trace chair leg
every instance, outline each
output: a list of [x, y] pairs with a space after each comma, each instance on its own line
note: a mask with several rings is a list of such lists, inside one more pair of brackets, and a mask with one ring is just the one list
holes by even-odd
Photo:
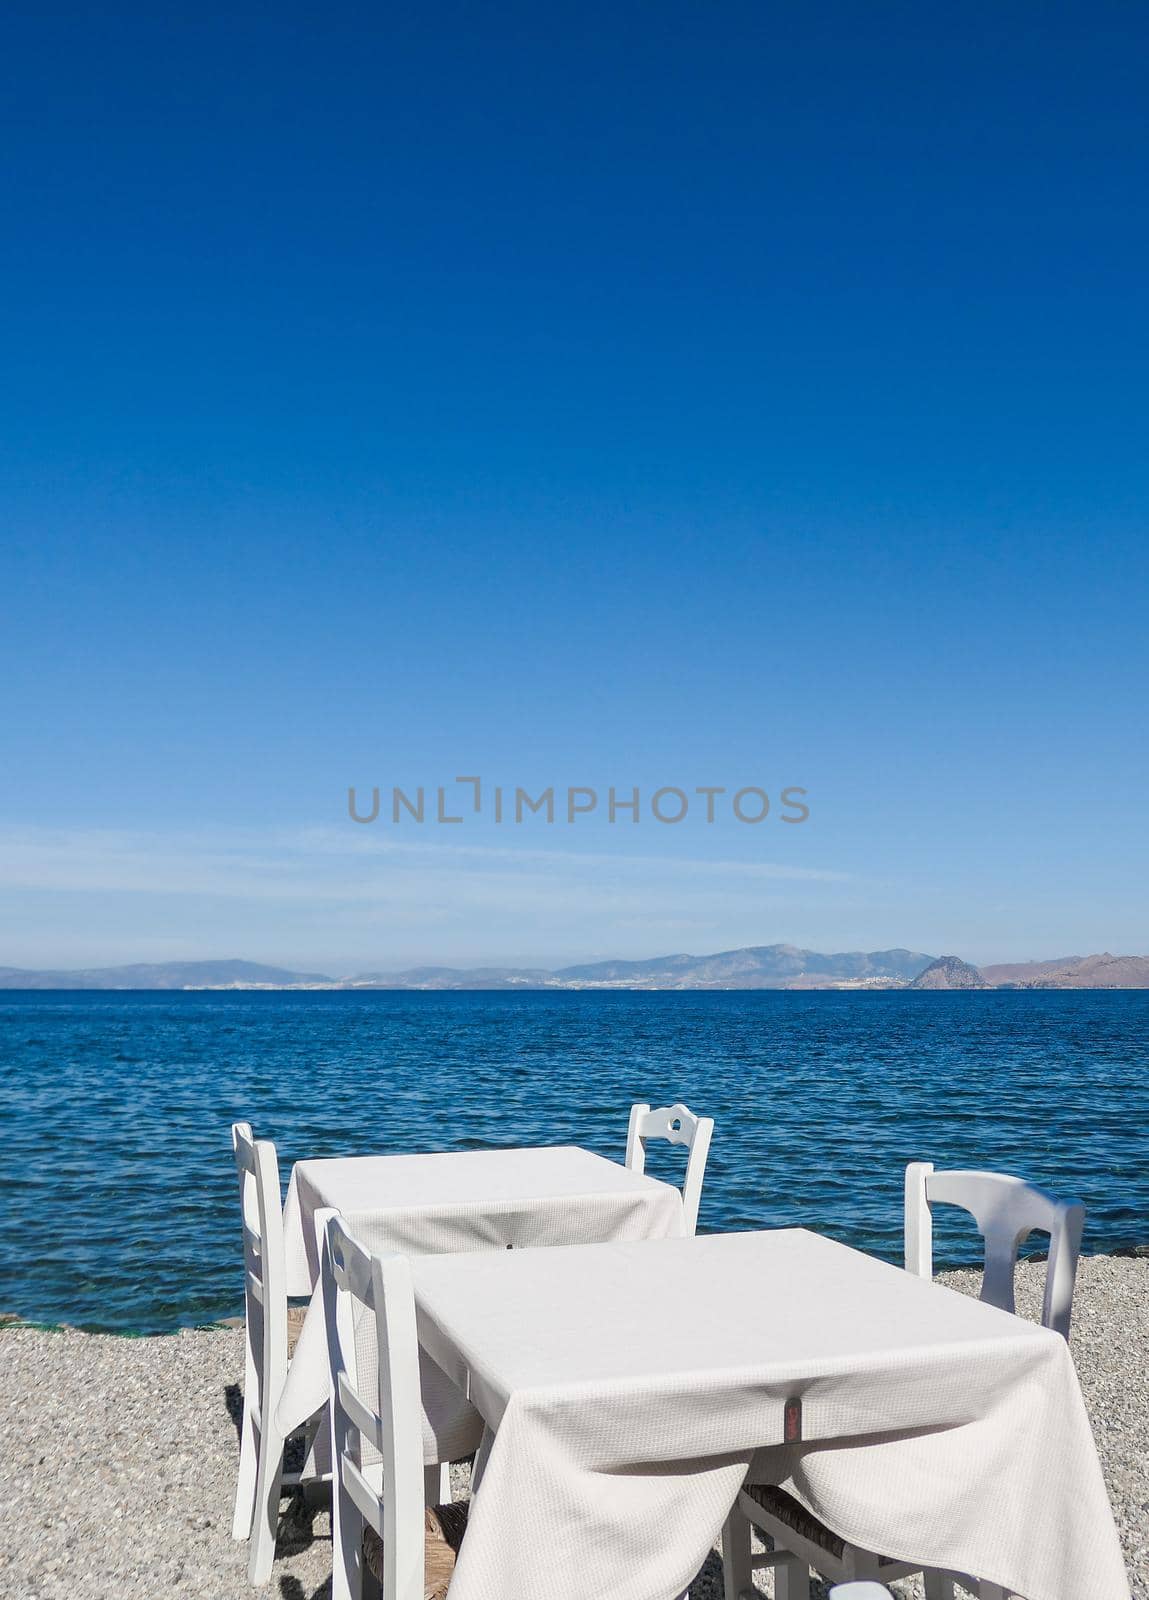
[[742, 1600], [743, 1595], [753, 1590], [751, 1562], [751, 1534], [750, 1523], [735, 1501], [724, 1525], [722, 1536], [722, 1546], [724, 1585], [724, 1600]]
[[239, 1540], [249, 1539], [251, 1533], [254, 1513], [258, 1454], [257, 1440], [254, 1419], [254, 1398], [257, 1392], [258, 1382], [249, 1354], [246, 1361], [243, 1394], [243, 1409], [240, 1436], [240, 1452], [232, 1530], [232, 1538]]
[[774, 1588], [775, 1600], [810, 1600], [810, 1573], [805, 1561], [796, 1556], [789, 1556], [774, 1567]]
[[880, 1557], [876, 1554], [858, 1546], [846, 1543], [843, 1559], [845, 1582], [877, 1582], [880, 1578]]
[[443, 1504], [450, 1504], [452, 1497], [449, 1463], [445, 1462], [424, 1467], [424, 1504], [431, 1507]]
[[933, 1569], [926, 1569], [923, 1573], [923, 1583], [926, 1600], [955, 1600], [955, 1587], [953, 1579], [943, 1572]]
[[362, 1600], [364, 1588], [364, 1569], [362, 1549], [364, 1526], [362, 1517], [352, 1498], [336, 1484], [333, 1495], [333, 1551], [332, 1600]]
[[273, 1414], [262, 1418], [263, 1425], [259, 1432], [259, 1445], [254, 1516], [248, 1570], [249, 1582], [254, 1585], [265, 1585], [270, 1578], [275, 1557], [279, 1518], [284, 1441], [278, 1433]]

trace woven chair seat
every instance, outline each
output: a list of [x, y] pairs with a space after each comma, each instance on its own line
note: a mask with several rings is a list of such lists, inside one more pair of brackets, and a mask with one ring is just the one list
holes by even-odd
[[287, 1310], [287, 1344], [289, 1357], [294, 1354], [295, 1349], [301, 1334], [308, 1307], [288, 1305]]
[[773, 1517], [838, 1560], [845, 1558], [846, 1542], [826, 1526], [795, 1498], [776, 1486], [759, 1484], [745, 1484], [744, 1493]]
[[[469, 1503], [459, 1502], [426, 1509], [425, 1517], [425, 1573], [424, 1600], [445, 1600], [455, 1566], [458, 1552], [466, 1529]], [[363, 1556], [366, 1567], [380, 1584], [383, 1580], [383, 1546], [381, 1537], [372, 1528], [366, 1527], [363, 1540]]]

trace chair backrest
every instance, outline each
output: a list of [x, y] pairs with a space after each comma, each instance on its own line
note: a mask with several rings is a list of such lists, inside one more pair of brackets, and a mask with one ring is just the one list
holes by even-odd
[[255, 1141], [249, 1123], [232, 1124], [232, 1143], [239, 1181], [243, 1235], [247, 1356], [259, 1388], [259, 1407], [276, 1402], [285, 1382], [288, 1362], [286, 1272], [282, 1219], [282, 1205], [276, 1149], [271, 1141]]
[[[383, 1549], [383, 1600], [424, 1600], [424, 1486], [419, 1351], [410, 1263], [402, 1256], [372, 1257], [351, 1235], [336, 1212], [322, 1212], [315, 1219], [322, 1232], [321, 1276], [331, 1379], [335, 1489], [340, 1498], [341, 1558], [352, 1595], [360, 1591], [349, 1569], [362, 1570], [361, 1518], [381, 1537]], [[365, 1314], [374, 1320], [378, 1352], [378, 1373], [360, 1374], [356, 1356], [355, 1323]], [[364, 1444], [381, 1457], [381, 1472], [364, 1471]]]
[[682, 1191], [685, 1231], [689, 1236], [695, 1233], [705, 1170], [714, 1124], [713, 1119], [696, 1116], [682, 1103], [652, 1110], [649, 1104], [639, 1103], [631, 1107], [627, 1139], [626, 1166], [639, 1173], [644, 1172], [647, 1142], [652, 1139], [664, 1140], [674, 1145], [685, 1145], [688, 1151], [687, 1169]]
[[907, 1165], [905, 1177], [905, 1269], [923, 1277], [932, 1277], [932, 1205], [942, 1203], [961, 1207], [973, 1217], [986, 1249], [981, 1299], [1010, 1312], [1015, 1311], [1014, 1276], [1019, 1246], [1032, 1230], [1049, 1234], [1050, 1240], [1041, 1323], [1068, 1339], [1075, 1280], [1086, 1208], [1078, 1201], [1062, 1201], [1016, 1177], [990, 1172], [966, 1170], [936, 1171], [931, 1163], [918, 1162]]

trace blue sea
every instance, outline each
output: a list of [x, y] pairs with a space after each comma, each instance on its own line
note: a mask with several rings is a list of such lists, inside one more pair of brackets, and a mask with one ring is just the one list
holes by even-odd
[[[901, 1170], [910, 1158], [1014, 1172], [1088, 1204], [1085, 1249], [1097, 1252], [1149, 1241], [1149, 992], [779, 993], [44, 993], [0, 992], [0, 1107], [6, 1216], [0, 1232], [0, 1310], [38, 1321], [141, 1334], [203, 1323], [241, 1311], [238, 1211], [228, 1125], [243, 1118], [278, 1145], [283, 1182], [298, 1157], [576, 1142], [621, 1159], [630, 1102], [682, 1100], [717, 1119], [699, 1226], [705, 1231], [803, 1224], [897, 1261], [901, 1249]], [[936, 1238], [941, 1265], [974, 1260], [977, 1235], [953, 1213]], [[682, 1152], [666, 1150], [650, 1169], [669, 1176]]]

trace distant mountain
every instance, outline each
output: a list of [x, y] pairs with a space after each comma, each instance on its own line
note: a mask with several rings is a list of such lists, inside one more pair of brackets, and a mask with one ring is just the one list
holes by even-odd
[[471, 989], [555, 988], [568, 989], [624, 989], [787, 988], [857, 986], [901, 986], [930, 964], [930, 956], [904, 950], [824, 955], [787, 945], [742, 948], [707, 956], [680, 954], [640, 961], [619, 960], [576, 965], [556, 970], [497, 968], [464, 970], [440, 967], [419, 968], [391, 974], [364, 974], [345, 981], [345, 986], [382, 988]]
[[980, 970], [955, 956], [943, 956], [933, 962], [917, 975], [909, 987], [913, 989], [949, 990], [960, 989], [986, 989], [990, 987]]
[[143, 964], [72, 971], [30, 971], [14, 968], [0, 968], [0, 989], [84, 990], [115, 990], [126, 989], [177, 990], [203, 988], [248, 988], [261, 987], [332, 986], [334, 980], [317, 974], [307, 974], [240, 960], [227, 960], [158, 964]]
[[853, 952], [826, 955], [784, 944], [737, 949], [706, 956], [677, 955], [645, 961], [614, 961], [562, 968], [554, 976], [565, 983], [583, 986], [630, 986], [646, 988], [779, 988], [902, 983], [910, 981], [931, 962], [931, 956], [902, 949], [867, 953]]
[[369, 972], [337, 978], [237, 960], [132, 965], [67, 972], [0, 968], [0, 989], [75, 990], [314, 989], [351, 990], [639, 990], [800, 989], [1149, 988], [1149, 957], [1098, 955], [977, 968], [955, 956], [934, 957], [904, 949], [824, 954], [784, 944], [741, 948], [709, 955], [678, 954], [641, 961], [619, 960], [580, 964], [556, 970], [496, 967], [471, 969], [426, 966], [394, 972]]
[[1048, 988], [1149, 988], [1149, 957], [1135, 956], [1119, 956], [1103, 953], [1084, 957], [1073, 956], [1042, 962], [990, 965], [982, 969], [984, 977], [995, 987]]
[[149, 964], [68, 972], [36, 972], [10, 968], [0, 969], [0, 988], [83, 989], [307, 988], [360, 989], [471, 990], [636, 988], [641, 989], [896, 987], [905, 985], [931, 963], [931, 956], [900, 949], [869, 953], [853, 952], [826, 955], [779, 943], [700, 956], [680, 954], [643, 961], [605, 961], [558, 969], [420, 967], [391, 973], [368, 972], [338, 979], [239, 961]]

